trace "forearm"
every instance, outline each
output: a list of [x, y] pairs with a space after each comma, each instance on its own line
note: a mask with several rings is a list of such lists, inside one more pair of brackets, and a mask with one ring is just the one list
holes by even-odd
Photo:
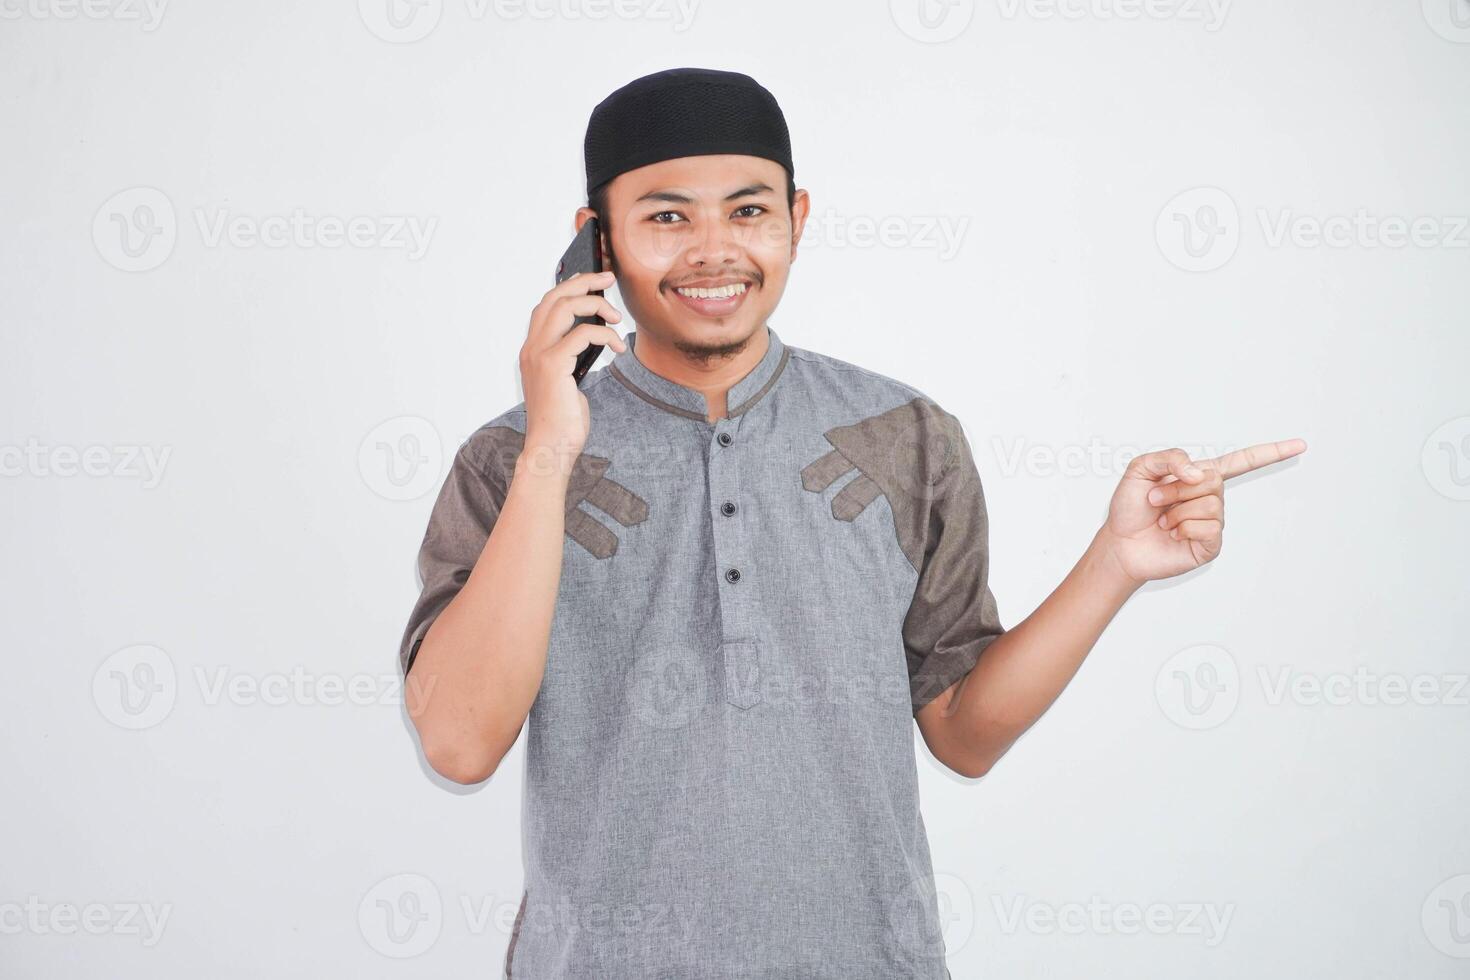
[[1076, 673], [1109, 622], [1141, 583], [1128, 579], [1110, 551], [1106, 531], [1099, 531], [1073, 569], [1031, 615], [991, 643], [969, 674], [936, 709], [938, 757], [960, 772], [986, 772], [1051, 705]]
[[549, 453], [526, 450], [518, 458], [502, 509], [464, 586], [438, 616], [422, 641], [407, 682], [406, 702], [430, 765], [446, 777], [465, 783], [481, 782], [492, 774], [517, 737], [540, 688], [560, 581], [568, 468], [553, 461]]

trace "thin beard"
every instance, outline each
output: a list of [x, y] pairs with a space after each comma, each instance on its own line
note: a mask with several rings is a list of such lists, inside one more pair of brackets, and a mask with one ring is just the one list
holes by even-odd
[[707, 365], [713, 361], [732, 357], [742, 352], [748, 347], [750, 337], [742, 340], [720, 345], [694, 344], [676, 340], [674, 344], [675, 349], [692, 361]]

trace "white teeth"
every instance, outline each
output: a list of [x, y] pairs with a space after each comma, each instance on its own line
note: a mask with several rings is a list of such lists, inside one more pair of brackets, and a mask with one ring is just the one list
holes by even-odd
[[739, 283], [715, 288], [678, 288], [676, 291], [683, 295], [693, 298], [718, 299], [729, 298], [743, 293], [746, 289], [746, 283]]

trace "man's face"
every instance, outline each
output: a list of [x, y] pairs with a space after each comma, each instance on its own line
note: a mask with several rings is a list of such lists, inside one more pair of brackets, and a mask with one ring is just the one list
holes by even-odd
[[[786, 200], [786, 172], [779, 163], [757, 157], [733, 154], [693, 156], [663, 161], [620, 174], [607, 187], [604, 232], [610, 230], [614, 272], [624, 305], [637, 327], [686, 352], [712, 354], [740, 346], [763, 326], [782, 295], [809, 207], [807, 191], [798, 190], [790, 210]], [[584, 207], [576, 215], [578, 228], [592, 212]]]

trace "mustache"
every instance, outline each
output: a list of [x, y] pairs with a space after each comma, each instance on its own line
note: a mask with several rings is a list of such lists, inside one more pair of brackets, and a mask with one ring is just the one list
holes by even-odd
[[683, 281], [677, 282], [666, 279], [661, 285], [662, 289], [676, 289], [700, 280], [731, 278], [738, 278], [751, 281], [758, 287], [763, 285], [765, 277], [757, 270], [727, 270], [717, 273], [706, 273], [688, 277]]

